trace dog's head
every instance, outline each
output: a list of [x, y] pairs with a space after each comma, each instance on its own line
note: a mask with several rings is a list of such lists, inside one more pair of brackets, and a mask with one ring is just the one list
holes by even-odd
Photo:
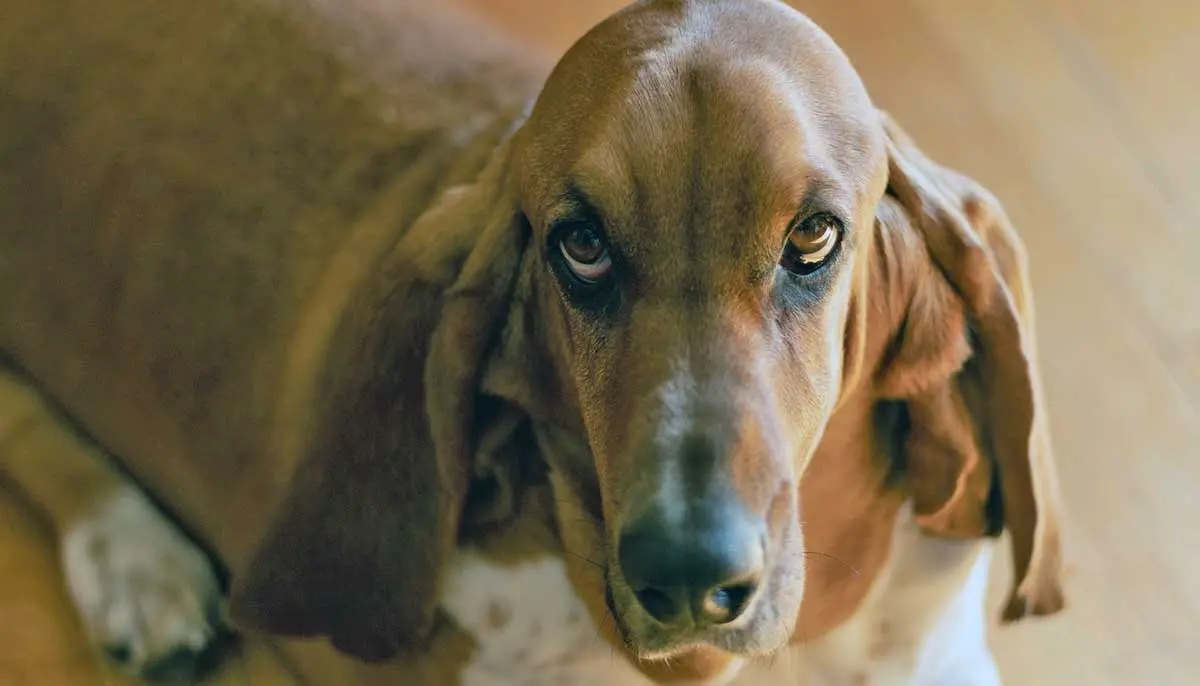
[[[769, 654], [793, 634], [806, 579], [798, 497], [806, 468], [849, 396], [906, 407], [903, 435], [878, 437], [898, 444], [897, 464], [921, 522], [934, 535], [983, 536], [1011, 530], [1018, 581], [1007, 616], [1053, 612], [1060, 607], [1054, 477], [1045, 440], [1022, 254], [995, 201], [973, 182], [929, 162], [871, 101], [847, 59], [823, 31], [781, 3], [732, 1], [640, 3], [604, 22], [577, 43], [555, 69], [525, 123], [498, 151], [479, 181], [451, 192], [413, 228], [343, 329], [368, 339], [345, 341], [349, 359], [330, 359], [329, 412], [315, 433], [313, 453], [234, 600], [240, 618], [281, 633], [325, 633], [350, 653], [376, 657], [418, 645], [433, 625], [440, 575], [454, 547], [481, 447], [510, 435], [512, 408], [532, 421], [562, 507], [558, 524], [575, 566], [597, 563], [601, 589], [626, 644], [642, 658], [669, 657], [697, 647], [737, 654]], [[867, 434], [881, 429], [864, 420], [849, 429]]]
[[735, 653], [761, 653], [779, 647], [790, 635], [803, 593], [803, 562], [797, 498], [799, 482], [841, 394], [846, 333], [859, 248], [870, 243], [874, 206], [886, 183], [886, 148], [877, 115], [855, 73], [830, 40], [799, 14], [760, 2], [641, 5], [599, 26], [568, 53], [551, 76], [518, 140], [514, 171], [518, 199], [543, 265], [536, 278], [542, 322], [553, 331], [558, 373], [567, 378], [592, 458], [592, 485], [601, 498], [590, 518], [603, 524], [598, 543], [606, 553], [609, 605], [625, 636], [644, 658], [673, 655], [680, 647], [704, 642]]

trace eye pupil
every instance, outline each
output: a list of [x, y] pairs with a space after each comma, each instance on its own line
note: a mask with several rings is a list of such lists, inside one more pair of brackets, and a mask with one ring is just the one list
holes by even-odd
[[558, 247], [566, 267], [576, 279], [587, 284], [596, 284], [604, 281], [611, 271], [612, 263], [607, 244], [601, 232], [588, 222], [580, 222], [566, 225], [561, 232], [556, 232]]
[[808, 274], [816, 271], [827, 262], [837, 246], [841, 234], [840, 225], [836, 219], [827, 215], [817, 215], [806, 220], [795, 226], [789, 236], [780, 264], [789, 271], [799, 274]]
[[791, 243], [800, 254], [802, 259], [808, 258], [811, 259], [813, 255], [818, 255], [832, 240], [833, 231], [828, 227], [822, 227], [820, 233], [813, 235], [801, 232], [795, 232], [791, 239]]
[[585, 227], [572, 230], [563, 238], [563, 246], [573, 260], [585, 264], [593, 264], [600, 260], [604, 257], [606, 249], [596, 232], [589, 228]]

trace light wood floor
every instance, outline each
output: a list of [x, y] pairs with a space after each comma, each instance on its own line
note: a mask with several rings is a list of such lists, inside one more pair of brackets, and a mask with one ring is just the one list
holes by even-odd
[[[977, 177], [1001, 197], [1031, 249], [1044, 368], [1064, 491], [1072, 509], [1072, 608], [1061, 619], [995, 631], [994, 641], [1008, 684], [1177, 685], [1200, 683], [1200, 323], [1200, 206], [1188, 193], [1200, 185], [1200, 2], [1179, 0], [1134, 3], [1115, 0], [807, 0], [798, 3], [839, 41], [855, 61], [879, 104], [894, 112], [930, 154]], [[13, 499], [0, 494], [0, 685], [66, 686], [122, 683], [97, 671], [62, 598], [50, 541]], [[480, 8], [551, 54], [558, 54], [587, 27], [622, 3], [615, 0], [454, 0]], [[232, 662], [214, 684], [286, 684], [267, 656], [253, 650], [248, 658]], [[996, 580], [997, 592], [1006, 581], [1008, 569], [1002, 561]]]

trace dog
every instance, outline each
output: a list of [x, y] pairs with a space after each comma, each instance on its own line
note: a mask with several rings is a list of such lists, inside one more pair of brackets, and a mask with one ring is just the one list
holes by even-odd
[[67, 586], [94, 641], [136, 675], [186, 674], [224, 625], [277, 643], [311, 683], [464, 684], [999, 684], [987, 643], [984, 593], [994, 541], [1007, 531], [1015, 573], [1004, 621], [1062, 610], [1061, 506], [1040, 382], [1026, 255], [998, 200], [978, 183], [931, 160], [872, 99], [836, 43], [802, 14], [774, 0], [643, 0], [613, 15], [580, 39], [551, 69], [464, 15], [385, 0], [197, 0], [193, 2], [14, 0], [0, 18], [0, 349], [9, 361], [0, 431], [3, 473], [39, 504], [60, 533]]

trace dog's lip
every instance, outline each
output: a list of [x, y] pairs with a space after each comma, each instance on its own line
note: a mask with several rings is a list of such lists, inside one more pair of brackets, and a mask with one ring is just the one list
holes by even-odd
[[[615, 599], [612, 592], [613, 587], [611, 581], [606, 581], [604, 585], [604, 598], [607, 609], [611, 616], [615, 619], [620, 616], [616, 606]], [[618, 628], [622, 628], [618, 620]]]
[[739, 632], [720, 634], [706, 632], [699, 636], [692, 636], [677, 642], [669, 642], [651, 647], [638, 646], [637, 642], [624, 637], [627, 648], [633, 653], [638, 660], [650, 662], [661, 662], [670, 661], [695, 649], [712, 648], [735, 657], [744, 658], [751, 658], [769, 656], [785, 645], [787, 641], [783, 640], [779, 645], [766, 649], [748, 647]]
[[701, 642], [692, 642], [668, 649], [640, 652], [635, 656], [641, 661], [667, 663], [692, 650], [712, 645]]

